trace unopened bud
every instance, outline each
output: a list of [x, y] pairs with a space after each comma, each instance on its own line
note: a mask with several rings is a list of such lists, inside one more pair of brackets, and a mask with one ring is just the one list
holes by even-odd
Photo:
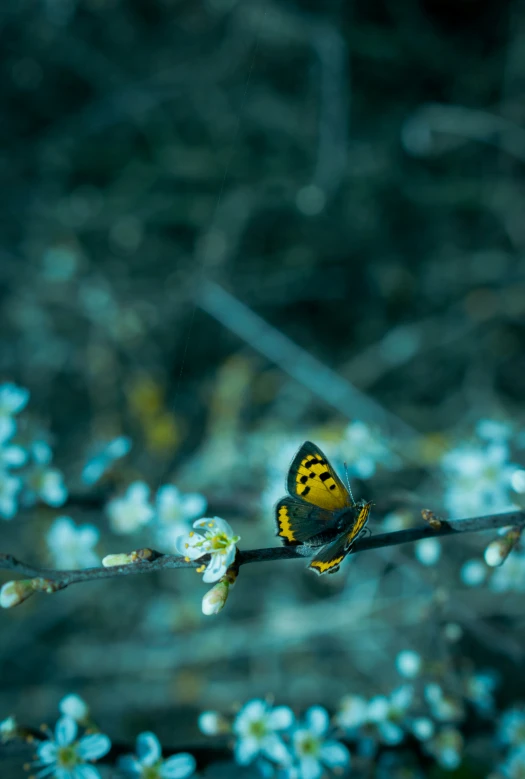
[[136, 562], [136, 558], [135, 560], [132, 553], [119, 553], [117, 554], [112, 554], [105, 556], [102, 560], [102, 564], [104, 567], [108, 567], [124, 565], [129, 564]]
[[423, 520], [428, 523], [433, 530], [439, 530], [442, 526], [442, 519], [438, 516], [430, 509], [422, 509], [421, 513]]
[[225, 605], [229, 592], [230, 583], [220, 580], [217, 584], [204, 595], [202, 602], [202, 612], [206, 615], [213, 615], [219, 613]]
[[204, 735], [213, 736], [230, 732], [231, 728], [227, 720], [222, 715], [215, 711], [206, 711], [201, 713], [198, 719], [198, 725], [200, 730]]
[[487, 547], [484, 554], [485, 562], [491, 567], [496, 567], [501, 565], [507, 558], [510, 553], [521, 537], [522, 528], [514, 527], [509, 530], [503, 535], [492, 541]]
[[127, 553], [110, 554], [104, 557], [101, 564], [105, 567], [110, 567], [131, 564], [143, 561], [151, 561], [160, 555], [150, 548], [143, 548]]
[[68, 694], [59, 702], [59, 709], [62, 714], [70, 717], [80, 723], [87, 721], [89, 714], [89, 707], [81, 697], [75, 694]]
[[0, 606], [3, 608], [10, 608], [18, 605], [35, 593], [35, 589], [33, 586], [33, 580], [27, 579], [29, 580], [19, 580], [9, 581], [4, 584], [0, 591]]
[[14, 739], [18, 734], [18, 725], [14, 716], [9, 716], [0, 723], [0, 743], [5, 743], [10, 740]]

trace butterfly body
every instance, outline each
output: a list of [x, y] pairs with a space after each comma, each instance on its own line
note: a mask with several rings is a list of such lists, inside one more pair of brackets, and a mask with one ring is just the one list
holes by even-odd
[[335, 572], [357, 538], [366, 526], [371, 504], [364, 501], [354, 502], [349, 491], [344, 485], [320, 449], [310, 442], [305, 442], [298, 451], [290, 467], [286, 485], [289, 496], [283, 498], [276, 505], [277, 534], [285, 545], [305, 545], [321, 550], [315, 554], [308, 567], [320, 574]]

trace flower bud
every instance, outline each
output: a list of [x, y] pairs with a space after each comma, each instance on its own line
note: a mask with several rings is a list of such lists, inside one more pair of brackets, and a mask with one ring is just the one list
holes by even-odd
[[496, 567], [501, 565], [507, 558], [510, 553], [521, 537], [522, 528], [515, 527], [506, 531], [504, 535], [500, 536], [491, 542], [487, 547], [484, 554], [485, 562], [491, 567]]
[[18, 724], [14, 716], [10, 716], [0, 722], [0, 743], [5, 743], [10, 740], [15, 738], [18, 733]]
[[35, 590], [33, 584], [33, 580], [29, 579], [27, 580], [19, 580], [9, 581], [4, 584], [0, 591], [0, 606], [3, 608], [10, 608], [18, 605], [35, 593]]
[[198, 719], [198, 725], [200, 730], [204, 735], [213, 736], [230, 732], [231, 728], [227, 720], [222, 715], [215, 711], [206, 711], [201, 713]]
[[112, 554], [105, 556], [102, 560], [102, 564], [104, 567], [108, 567], [124, 565], [129, 564], [136, 562], [136, 558], [133, 557], [133, 553], [119, 553], [117, 554]]
[[88, 720], [89, 713], [89, 707], [81, 697], [75, 694], [68, 694], [59, 702], [59, 709], [62, 715], [68, 716], [78, 722], [82, 723]]
[[202, 602], [202, 612], [206, 615], [213, 615], [219, 613], [225, 605], [229, 592], [229, 588], [230, 586], [228, 582], [221, 580], [211, 589], [204, 595]]

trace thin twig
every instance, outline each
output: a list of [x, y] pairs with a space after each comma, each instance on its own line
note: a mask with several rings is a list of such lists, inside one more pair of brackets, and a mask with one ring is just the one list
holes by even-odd
[[[74, 583], [145, 573], [168, 569], [183, 568], [196, 568], [206, 561], [206, 556], [196, 561], [187, 561], [184, 557], [157, 552], [153, 550], [146, 550], [150, 559], [137, 561], [129, 564], [78, 570], [58, 570], [37, 568], [18, 560], [10, 554], [0, 554], [0, 569], [11, 570], [25, 577], [36, 578], [52, 583], [51, 591], [62, 589]], [[516, 511], [444, 522], [437, 531], [428, 525], [359, 539], [352, 548], [351, 554], [412, 542], [431, 537], [436, 538], [458, 533], [482, 531], [510, 526], [525, 526], [525, 512]], [[239, 550], [236, 562], [240, 565], [252, 563], [278, 561], [288, 559], [303, 559], [308, 556], [309, 550], [304, 547], [287, 546], [243, 551]]]

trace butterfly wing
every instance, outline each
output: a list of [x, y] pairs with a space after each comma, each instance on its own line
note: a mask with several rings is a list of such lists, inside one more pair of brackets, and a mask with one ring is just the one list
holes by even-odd
[[355, 520], [350, 529], [334, 541], [326, 546], [313, 558], [308, 567], [319, 574], [328, 573], [335, 573], [339, 568], [340, 564], [344, 558], [349, 552], [357, 538], [366, 525], [370, 511], [371, 503], [360, 502], [356, 507], [358, 512]]
[[348, 491], [320, 449], [312, 443], [307, 441], [301, 447], [297, 453], [290, 467], [287, 480], [287, 489], [290, 495], [301, 499], [320, 508], [334, 512], [353, 505], [351, 498]]
[[[295, 545], [310, 541], [315, 536], [328, 530], [330, 522], [334, 520], [332, 512], [321, 509], [302, 500], [290, 497], [285, 497], [279, 501], [276, 507], [277, 534], [282, 540], [285, 545]], [[315, 543], [318, 547], [323, 541]]]

